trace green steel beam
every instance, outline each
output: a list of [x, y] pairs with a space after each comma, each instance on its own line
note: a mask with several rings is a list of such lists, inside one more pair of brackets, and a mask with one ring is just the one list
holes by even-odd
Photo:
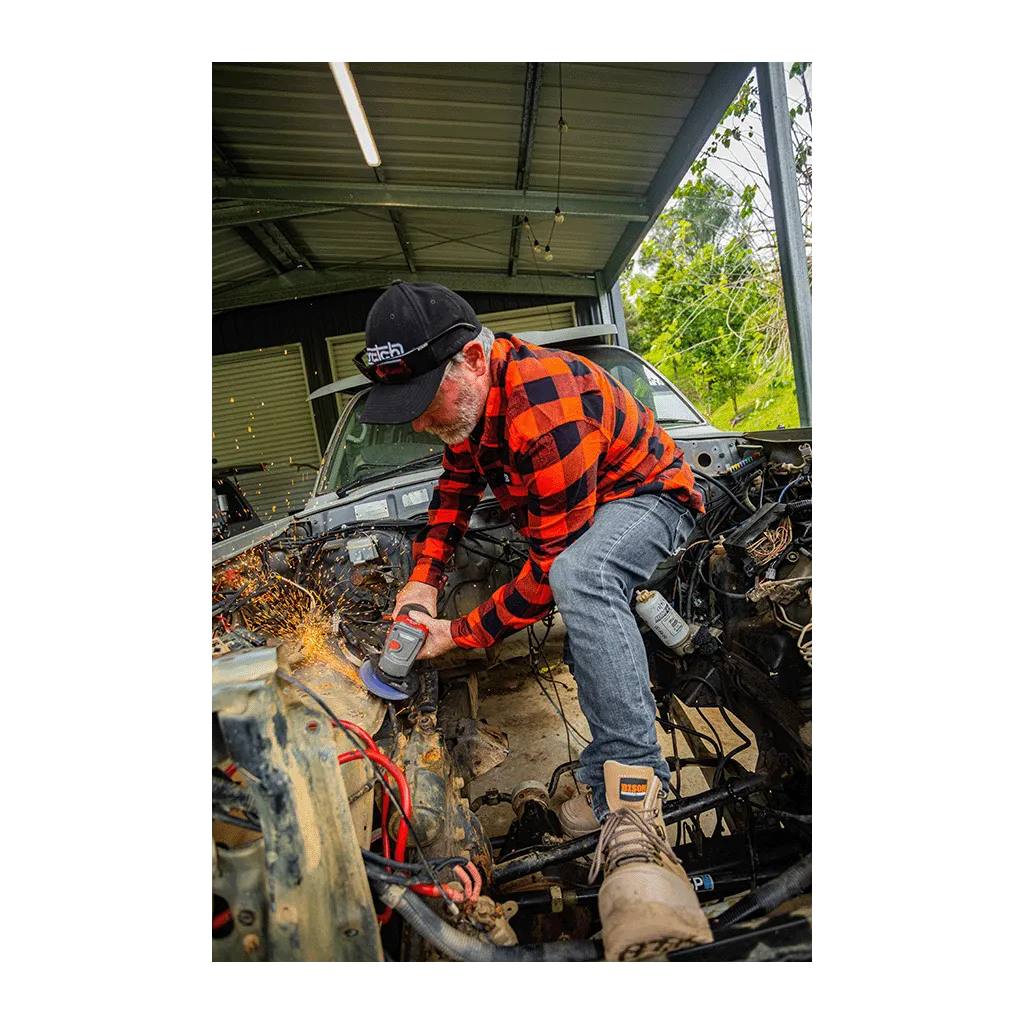
[[[412, 257], [412, 250], [405, 231], [404, 215], [401, 210], [389, 207], [386, 211], [390, 220], [403, 256], [409, 271], [415, 274], [417, 269]], [[378, 183], [382, 185], [386, 184], [386, 177], [383, 167], [377, 166], [372, 169]]]
[[[280, 276], [293, 269], [316, 270], [315, 265], [301, 249], [296, 240], [285, 227], [269, 223], [250, 222], [248, 226], [236, 225], [234, 231]], [[231, 176], [238, 176], [239, 172], [237, 165], [228, 149], [219, 138], [218, 130], [215, 125], [213, 136], [213, 153], [220, 173]]]
[[758, 89], [778, 249], [800, 421], [802, 426], [811, 426], [811, 296], [803, 226], [800, 212], [795, 163], [791, 139], [791, 126], [786, 74], [782, 63], [757, 63]]
[[567, 215], [647, 222], [651, 219], [649, 206], [641, 199], [606, 195], [562, 193], [560, 197], [550, 192], [525, 192], [513, 190], [456, 188], [368, 183], [340, 183], [240, 177], [214, 178], [214, 194], [219, 198], [247, 199], [253, 206], [268, 201], [374, 207], [414, 208], [507, 214], [548, 214], [558, 202]]
[[668, 200], [697, 157], [727, 108], [732, 103], [753, 67], [752, 63], [717, 63], [687, 113], [681, 129], [670, 147], [645, 196], [645, 204], [651, 212], [646, 221], [628, 224], [602, 272], [607, 282], [616, 281], [648, 232], [653, 226]]
[[345, 208], [335, 204], [313, 204], [305, 203], [236, 201], [238, 202], [215, 203], [213, 207], [213, 228], [231, 227], [249, 224], [296, 218], [333, 212]]
[[261, 233], [259, 224], [254, 226], [239, 226], [235, 228], [235, 232], [256, 255], [277, 275], [283, 275], [292, 269], [292, 265], [287, 258], [277, 253], [272, 242]]
[[629, 345], [621, 291], [620, 282], [616, 280], [610, 290], [609, 294], [612, 310], [612, 321], [617, 328], [617, 334], [615, 338], [615, 344], [628, 349]]
[[387, 212], [390, 219], [405, 261], [410, 272], [416, 273], [417, 269], [412, 257], [412, 248], [407, 236], [404, 220], [404, 213], [400, 210], [388, 208]]
[[427, 274], [404, 272], [400, 267], [367, 271], [298, 271], [237, 286], [228, 286], [213, 292], [213, 312], [315, 296], [388, 286], [396, 277], [406, 281], [430, 281], [443, 284], [457, 291], [528, 295], [596, 298], [598, 287], [592, 278], [553, 274], [519, 274], [511, 279], [504, 272], [431, 271]]
[[[533, 146], [539, 109], [540, 88], [542, 79], [543, 63], [527, 63], [524, 87], [524, 96], [519, 153], [517, 168], [516, 189], [525, 192], [528, 188]], [[521, 243], [523, 218], [517, 214], [513, 219], [510, 240], [508, 268], [508, 276], [516, 276]]]

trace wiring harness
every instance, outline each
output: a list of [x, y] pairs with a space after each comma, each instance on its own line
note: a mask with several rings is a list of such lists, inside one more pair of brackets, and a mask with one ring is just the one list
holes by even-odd
[[[410, 834], [420, 851], [422, 847], [411, 822], [412, 809], [410, 788], [403, 771], [381, 751], [372, 737], [358, 725], [337, 717], [320, 697], [299, 679], [279, 669], [278, 674], [281, 679], [306, 693], [327, 714], [333, 725], [345, 733], [355, 749], [338, 755], [339, 766], [362, 758], [367, 760], [381, 784], [381, 855], [369, 850], [362, 851], [365, 871], [372, 881], [407, 887], [417, 895], [442, 898], [456, 915], [460, 902], [470, 905], [480, 898], [483, 880], [478, 867], [469, 858], [423, 859], [411, 863], [405, 860]], [[260, 830], [253, 803], [243, 787], [227, 782], [238, 792], [230, 793], [215, 774], [214, 788], [215, 816], [219, 820], [255, 831]], [[400, 817], [393, 854], [386, 824], [391, 801], [397, 807]], [[441, 882], [437, 872], [451, 867], [460, 888]], [[379, 924], [387, 924], [393, 908], [387, 907], [377, 917]], [[237, 767], [232, 764], [223, 771], [223, 778], [229, 780], [237, 773]], [[240, 818], [226, 813], [227, 804], [242, 811], [244, 817]]]

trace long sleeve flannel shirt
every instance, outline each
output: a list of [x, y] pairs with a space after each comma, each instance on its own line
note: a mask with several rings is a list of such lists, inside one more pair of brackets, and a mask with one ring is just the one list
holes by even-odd
[[496, 499], [529, 543], [529, 558], [518, 575], [469, 614], [451, 622], [451, 635], [458, 647], [483, 648], [542, 618], [554, 607], [548, 575], [553, 560], [591, 526], [597, 506], [605, 502], [644, 493], [669, 492], [690, 508], [703, 513], [702, 499], [683, 455], [647, 408], [598, 366], [579, 355], [530, 345], [513, 336], [497, 335], [491, 355], [491, 386], [482, 420], [468, 440], [445, 450], [442, 474], [431, 501], [427, 524], [413, 546], [415, 566], [410, 579], [441, 588], [445, 579], [445, 566], [467, 529], [471, 513], [489, 484]]

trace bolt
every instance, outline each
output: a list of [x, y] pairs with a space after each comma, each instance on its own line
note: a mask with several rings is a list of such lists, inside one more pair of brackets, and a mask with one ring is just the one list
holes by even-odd
[[791, 552], [786, 556], [786, 560], [791, 563], [795, 563], [798, 559], [798, 555], [797, 552]]
[[246, 954], [253, 954], [259, 949], [261, 944], [259, 936], [254, 933], [249, 933], [244, 936], [243, 941], [243, 949]]

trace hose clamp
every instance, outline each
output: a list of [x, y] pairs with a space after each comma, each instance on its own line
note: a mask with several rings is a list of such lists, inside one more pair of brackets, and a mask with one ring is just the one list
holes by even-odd
[[377, 895], [385, 905], [395, 909], [405, 894], [405, 889], [401, 886], [393, 884], [387, 884], [377, 889]]

